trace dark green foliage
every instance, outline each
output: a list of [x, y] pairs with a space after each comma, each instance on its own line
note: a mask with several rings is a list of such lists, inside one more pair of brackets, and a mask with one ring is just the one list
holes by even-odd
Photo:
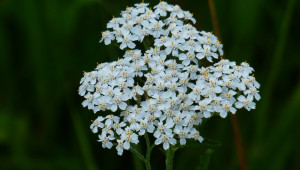
[[[131, 6], [138, 1], [110, 0], [0, 0], [0, 69], [1, 73], [0, 98], [0, 169], [130, 169], [144, 167], [137, 157], [132, 157], [130, 152], [126, 151], [122, 157], [118, 156], [115, 150], [102, 149], [97, 137], [89, 130], [90, 120], [95, 119], [96, 115], [81, 106], [83, 99], [76, 93], [83, 70], [90, 71], [96, 67], [96, 63], [117, 60], [123, 53], [116, 47], [99, 44], [100, 34], [105, 28], [112, 15], [118, 15], [127, 5]], [[260, 93], [263, 99], [257, 103], [257, 109], [251, 112], [243, 111], [237, 112], [243, 144], [245, 151], [248, 169], [300, 169], [299, 156], [300, 151], [297, 144], [300, 139], [300, 86], [299, 17], [300, 5], [298, 0], [275, 1], [269, 0], [215, 0], [217, 15], [224, 45], [225, 57], [239, 63], [246, 60], [256, 70], [255, 75], [261, 86]], [[212, 141], [203, 145], [195, 145], [177, 150], [174, 159], [174, 169], [235, 169], [239, 169], [238, 160], [230, 118], [213, 117], [201, 127], [201, 136], [220, 141], [222, 144]], [[197, 22], [196, 26], [201, 30], [212, 31], [211, 20], [207, 1], [184, 0], [186, 1], [167, 1], [171, 3], [177, 3], [187, 10], [193, 12]], [[153, 169], [161, 169], [165, 166], [163, 155], [156, 146], [153, 151], [151, 161]], [[160, 1], [151, 1], [152, 6]], [[209, 164], [200, 163], [209, 161]]]
[[208, 169], [210, 160], [213, 153], [213, 150], [211, 149], [206, 149], [204, 153], [202, 153], [204, 154], [200, 156], [199, 164], [200, 165], [196, 166], [195, 170], [206, 170]]

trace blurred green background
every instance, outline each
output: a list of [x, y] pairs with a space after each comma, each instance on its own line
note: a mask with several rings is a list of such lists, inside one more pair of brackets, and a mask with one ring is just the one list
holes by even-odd
[[[119, 49], [98, 43], [100, 35], [113, 15], [117, 15], [128, 6], [140, 1], [111, 0], [0, 0], [0, 69], [1, 73], [0, 94], [0, 169], [139, 169], [144, 166], [128, 150], [121, 158], [114, 150], [102, 149], [95, 136], [89, 129], [90, 121], [96, 117], [92, 112], [80, 105], [83, 100], [77, 93], [83, 70], [90, 71], [96, 67], [96, 62], [103, 62], [116, 60], [123, 53]], [[266, 170], [287, 169], [300, 169], [300, 150], [298, 145], [300, 138], [300, 60], [299, 41], [300, 3], [296, 0], [215, 0], [215, 6], [221, 32], [226, 57], [239, 63], [246, 60], [256, 70], [255, 75], [261, 86], [260, 93], [263, 99], [257, 103], [257, 109], [250, 112], [240, 110], [237, 114], [248, 169], [262, 169]], [[221, 141], [222, 145], [213, 149], [210, 160], [209, 169], [239, 169], [238, 159], [230, 117], [224, 119], [215, 116], [204, 125], [201, 132], [202, 136]], [[207, 0], [195, 0], [176, 1], [172, 0], [167, 2], [179, 4], [183, 9], [193, 12], [197, 22], [196, 26], [200, 30], [213, 31], [212, 24]], [[177, 151], [175, 157], [174, 166], [176, 170], [193, 169], [206, 157], [201, 156], [203, 148], [197, 146]], [[156, 147], [152, 156], [153, 169], [164, 169], [164, 157]], [[160, 1], [151, 1], [152, 7]]]

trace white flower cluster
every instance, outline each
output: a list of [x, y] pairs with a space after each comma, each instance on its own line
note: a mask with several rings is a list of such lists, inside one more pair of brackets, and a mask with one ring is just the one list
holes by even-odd
[[[252, 74], [253, 70], [246, 61], [239, 65], [226, 59], [222, 59], [213, 64], [213, 61], [223, 55], [222, 45], [212, 33], [200, 32], [188, 22], [196, 23], [190, 12], [184, 11], [177, 5], [170, 5], [165, 2], [161, 2], [151, 10], [146, 3], [137, 4], [133, 7], [127, 7], [126, 11], [121, 11], [121, 17], [112, 19], [107, 25], [110, 30], [102, 33], [102, 41], [106, 44], [119, 43], [121, 49], [126, 49], [124, 56], [117, 61], [99, 64], [95, 71], [84, 73], [78, 93], [85, 98], [83, 106], [96, 112], [105, 111], [120, 113], [120, 115], [114, 115], [100, 116], [91, 124], [91, 128], [94, 133], [99, 133], [99, 140], [104, 148], [111, 148], [115, 142], [118, 154], [122, 155], [124, 149], [128, 150], [131, 144], [139, 143], [138, 137], [148, 132], [153, 134], [156, 145], [163, 144], [163, 148], [167, 150], [170, 144], [175, 145], [178, 139], [181, 145], [185, 145], [187, 139], [193, 139], [202, 142], [203, 138], [195, 127], [202, 122], [202, 118], [208, 118], [215, 114], [225, 118], [228, 113], [235, 113], [237, 109], [243, 108], [250, 110], [255, 108], [254, 99], [259, 100], [260, 96], [258, 92], [259, 85]], [[146, 42], [147, 49], [143, 51], [135, 48], [137, 44], [141, 45]]]

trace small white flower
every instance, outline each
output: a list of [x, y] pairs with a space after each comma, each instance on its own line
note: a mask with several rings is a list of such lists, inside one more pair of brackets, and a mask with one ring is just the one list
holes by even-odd
[[181, 126], [176, 126], [176, 128], [174, 130], [175, 133], [178, 134], [178, 135], [180, 139], [180, 143], [181, 145], [185, 145], [186, 143], [186, 138], [188, 138], [188, 133], [190, 132], [190, 128], [188, 127], [181, 128], [183, 127]]
[[105, 119], [101, 116], [100, 116], [95, 120], [94, 120], [90, 127], [92, 129], [93, 133], [97, 133], [99, 128], [103, 128], [104, 126], [105, 125], [101, 122]]
[[256, 106], [254, 102], [253, 101], [253, 97], [249, 95], [249, 97], [248, 95], [246, 99], [245, 97], [241, 95], [241, 96], [238, 97], [238, 102], [235, 103], [235, 105], [237, 108], [241, 108], [243, 107], [247, 109], [249, 112], [251, 109], [255, 109]]
[[165, 150], [169, 149], [170, 145], [171, 143], [171, 145], [175, 145], [176, 144], [176, 140], [172, 137], [175, 136], [171, 133], [166, 133], [164, 134], [163, 134], [158, 138], [155, 140], [155, 144], [158, 145], [162, 143], [163, 143], [163, 146], [164, 150]]
[[133, 35], [129, 33], [125, 34], [123, 34], [123, 37], [118, 37], [117, 40], [119, 42], [121, 42], [120, 49], [122, 49], [122, 50], [127, 47], [131, 49], [135, 48], [136, 45], [131, 41], [139, 40], [137, 39], [139, 38], [135, 35]]
[[250, 89], [249, 90], [245, 90], [244, 93], [246, 95], [254, 97], [256, 100], [260, 100], [261, 97], [260, 96], [258, 93], [259, 91], [254, 87], [250, 87]]
[[165, 16], [167, 15], [167, 11], [173, 11], [173, 9], [172, 5], [166, 4], [168, 3], [161, 1], [163, 2], [161, 2], [153, 8], [156, 9], [154, 13], [164, 17]]
[[166, 33], [166, 31], [162, 29], [164, 25], [165, 24], [161, 21], [152, 20], [148, 27], [148, 29], [152, 29], [153, 31], [153, 37], [157, 38], [161, 36], [161, 35], [165, 35]]
[[175, 16], [179, 18], [183, 18], [184, 16], [184, 15], [183, 11], [182, 11], [180, 6], [176, 5], [173, 7], [173, 11], [171, 12], [171, 16], [175, 17]]
[[89, 93], [84, 96], [86, 100], [85, 99], [82, 103], [83, 107], [89, 106], [88, 107], [88, 109], [94, 109], [94, 103], [93, 105], [94, 96], [91, 94]]
[[209, 45], [205, 45], [204, 44], [203, 49], [199, 50], [201, 52], [199, 53], [195, 56], [199, 59], [203, 59], [205, 56], [207, 60], [211, 62], [213, 62], [212, 59], [212, 57], [216, 59], [218, 58], [218, 55], [212, 51], [211, 52], [211, 47]]
[[211, 116], [211, 112], [213, 111], [211, 106], [209, 104], [211, 101], [211, 99], [207, 98], [205, 99], [200, 101], [197, 107], [196, 105], [194, 108], [195, 110], [199, 110], [199, 111], [203, 112], [203, 114], [205, 118], [209, 118]]
[[108, 137], [106, 133], [103, 133], [97, 137], [99, 137], [99, 140], [97, 141], [102, 142], [102, 146], [103, 148], [107, 148], [109, 149], [113, 146], [112, 142], [109, 141], [114, 140], [114, 137], [110, 135]]
[[222, 105], [218, 111], [220, 112], [220, 116], [223, 118], [225, 118], [227, 116], [228, 112], [230, 112], [234, 114], [236, 113], [236, 109], [234, 107], [233, 108], [231, 103], [227, 101], [223, 101], [222, 104]]
[[121, 97], [119, 96], [115, 96], [112, 101], [109, 107], [110, 107], [110, 110], [114, 112], [119, 108], [122, 110], [125, 110], [127, 106], [128, 105], [124, 102], [123, 102]]
[[194, 25], [196, 23], [196, 21], [193, 17], [193, 14], [188, 11], [186, 11], [184, 12], [185, 18], [185, 19], [190, 20], [193, 22]]
[[103, 32], [102, 33], [102, 39], [99, 41], [102, 42], [104, 40], [105, 45], [107, 45], [111, 43], [111, 41], [115, 39], [115, 37], [111, 32], [107, 31]]
[[166, 49], [165, 50], [167, 55], [172, 54], [174, 56], [178, 56], [179, 54], [179, 50], [178, 52], [180, 45], [181, 47], [181, 40], [176, 40], [171, 38], [171, 39], [168, 40], [165, 44]]
[[201, 137], [198, 131], [194, 128], [192, 128], [192, 130], [190, 132], [189, 138], [193, 138], [195, 140], [199, 140], [197, 141], [202, 142], [204, 140], [203, 137]]
[[157, 127], [157, 129], [154, 134], [154, 137], [158, 138], [164, 133], [166, 133], [171, 134], [172, 132], [171, 128], [174, 126], [174, 123], [172, 119], [168, 119], [164, 125], [162, 121], [158, 122]]
[[117, 140], [118, 144], [116, 148], [118, 152], [118, 155], [122, 155], [123, 154], [124, 146], [124, 141], [120, 139]]

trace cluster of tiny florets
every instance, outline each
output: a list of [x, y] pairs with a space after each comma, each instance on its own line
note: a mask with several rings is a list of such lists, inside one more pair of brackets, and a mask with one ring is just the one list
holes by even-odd
[[[115, 144], [119, 155], [122, 155], [124, 149], [129, 150], [131, 143], [139, 144], [139, 137], [147, 133], [152, 133], [155, 139], [155, 145], [163, 144], [163, 148], [167, 150], [170, 144], [175, 145], [178, 140], [181, 145], [186, 145], [186, 139], [193, 139], [202, 142], [203, 140], [196, 126], [201, 124], [203, 118], [208, 118], [215, 114], [225, 118], [229, 112], [235, 114], [237, 109], [244, 108], [250, 110], [255, 108], [254, 100], [260, 100], [258, 92], [259, 85], [253, 75], [253, 69], [248, 63], [244, 62], [239, 65], [226, 59], [222, 59], [223, 51], [221, 42], [211, 33], [197, 30], [190, 22], [196, 22], [191, 13], [183, 10], [177, 5], [171, 5], [161, 1], [154, 9], [149, 8], [147, 3], [135, 4], [135, 7], [127, 7], [125, 11], [121, 11], [121, 17], [113, 18], [107, 25], [108, 30], [102, 33], [102, 40], [107, 45], [113, 43], [119, 45], [120, 49], [125, 50], [124, 56], [117, 61], [99, 64], [94, 71], [84, 73], [79, 90], [79, 95], [86, 97], [82, 105], [95, 112], [104, 111], [116, 112], [121, 114], [110, 114], [106, 116], [99, 116], [93, 122], [90, 127], [94, 133], [99, 133], [99, 140], [104, 148], [110, 148]], [[147, 49], [143, 51], [135, 47], [144, 44]]]

